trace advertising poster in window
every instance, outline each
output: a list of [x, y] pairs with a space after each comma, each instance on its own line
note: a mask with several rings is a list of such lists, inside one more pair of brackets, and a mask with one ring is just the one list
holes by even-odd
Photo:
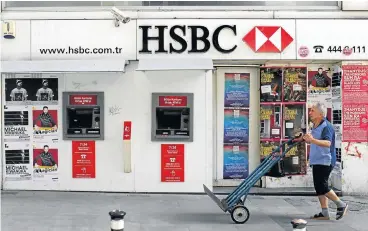
[[7, 74], [5, 80], [5, 97], [6, 105], [10, 106], [11, 105], [58, 105], [58, 79], [56, 74]]
[[261, 102], [281, 102], [282, 98], [282, 76], [283, 72], [281, 67], [264, 67], [260, 69], [261, 86], [260, 99]]
[[33, 117], [33, 133], [34, 141], [39, 142], [44, 142], [57, 141], [58, 137], [58, 114], [57, 107], [55, 106], [45, 106], [40, 105], [38, 106], [34, 106], [32, 111]]
[[307, 72], [307, 68], [305, 67], [289, 67], [283, 69], [283, 101], [286, 102], [306, 102], [307, 94], [307, 84], [306, 80]]
[[5, 181], [23, 181], [32, 179], [32, 165], [31, 161], [32, 149], [29, 143], [19, 143], [11, 142], [9, 143], [5, 143], [5, 147], [4, 151], [5, 155]]
[[260, 144], [260, 152], [261, 160], [265, 159], [268, 156], [272, 153], [272, 151], [276, 149], [280, 144], [280, 142], [270, 141], [261, 141]]
[[33, 179], [36, 180], [57, 181], [58, 179], [58, 166], [59, 168], [58, 161], [58, 149], [56, 145], [57, 144], [41, 143], [34, 143], [33, 146]]
[[73, 178], [94, 178], [96, 177], [95, 168], [95, 141], [72, 141], [72, 174]]
[[367, 142], [368, 138], [368, 65], [343, 65], [342, 90], [342, 142]]
[[[305, 143], [301, 143], [291, 148], [286, 154], [284, 160], [283, 158], [285, 174], [291, 175], [294, 174], [305, 174], [306, 172], [306, 148]], [[285, 145], [285, 149], [287, 149], [289, 145]]]
[[261, 129], [261, 133], [260, 135], [261, 139], [280, 139], [281, 137], [281, 122], [282, 118], [281, 113], [281, 105], [261, 105], [260, 111]]
[[248, 177], [249, 172], [248, 165], [249, 167], [249, 162], [248, 145], [224, 145], [224, 163], [223, 178], [226, 179], [244, 179]]
[[330, 67], [321, 66], [317, 66], [312, 68], [312, 67], [308, 69], [308, 99], [314, 101], [318, 101], [323, 102], [329, 100], [330, 102], [332, 95], [331, 88], [331, 84], [332, 72]]
[[284, 130], [284, 139], [289, 139], [293, 137], [298, 133], [303, 131], [303, 129], [307, 128], [305, 127], [306, 121], [306, 111], [305, 104], [299, 104], [295, 105], [285, 105], [283, 106], [283, 110], [284, 126], [283, 124]]
[[227, 144], [243, 144], [248, 143], [249, 137], [249, 110], [224, 109], [224, 143]]
[[25, 106], [12, 106], [9, 108], [8, 106], [4, 106], [4, 118], [3, 122], [4, 138], [4, 142], [29, 142], [32, 135], [32, 119], [31, 121], [32, 116], [30, 112], [29, 107]]
[[225, 73], [225, 90], [224, 107], [240, 108], [249, 107], [249, 103], [250, 79], [250, 74], [248, 73]]

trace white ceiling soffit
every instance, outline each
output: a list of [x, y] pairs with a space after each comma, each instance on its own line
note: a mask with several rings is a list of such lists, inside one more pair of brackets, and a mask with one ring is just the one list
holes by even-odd
[[26, 73], [35, 72], [124, 72], [127, 61], [125, 60], [36, 60], [32, 61], [1, 61], [1, 72], [15, 72], [19, 73], [22, 72]]
[[211, 70], [214, 68], [212, 59], [200, 58], [175, 58], [169, 57], [167, 58], [144, 58], [139, 60], [138, 68], [135, 70], [140, 71], [151, 71], [172, 70]]

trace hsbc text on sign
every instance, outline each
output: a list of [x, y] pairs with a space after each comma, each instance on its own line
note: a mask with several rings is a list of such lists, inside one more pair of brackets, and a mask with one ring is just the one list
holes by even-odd
[[138, 44], [137, 55], [138, 59], [154, 55], [156, 57], [178, 56], [199, 57], [207, 57], [213, 59], [266, 59], [270, 60], [291, 59], [296, 59], [295, 44], [295, 21], [291, 20], [202, 20], [137, 20], [137, 40]]

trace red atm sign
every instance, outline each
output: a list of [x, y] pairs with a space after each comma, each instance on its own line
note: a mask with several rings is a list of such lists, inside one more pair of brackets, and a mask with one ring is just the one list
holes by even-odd
[[187, 105], [187, 97], [185, 96], [159, 96], [159, 106], [176, 107], [186, 107]]
[[97, 95], [71, 95], [69, 104], [72, 105], [97, 105]]

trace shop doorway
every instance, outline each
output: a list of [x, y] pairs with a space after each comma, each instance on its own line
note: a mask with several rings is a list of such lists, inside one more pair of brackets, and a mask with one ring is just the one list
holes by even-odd
[[259, 112], [260, 108], [259, 99], [260, 95], [259, 90], [259, 67], [217, 67], [214, 76], [214, 105], [215, 111], [214, 126], [215, 134], [214, 151], [214, 186], [237, 186], [260, 164], [259, 143]]

